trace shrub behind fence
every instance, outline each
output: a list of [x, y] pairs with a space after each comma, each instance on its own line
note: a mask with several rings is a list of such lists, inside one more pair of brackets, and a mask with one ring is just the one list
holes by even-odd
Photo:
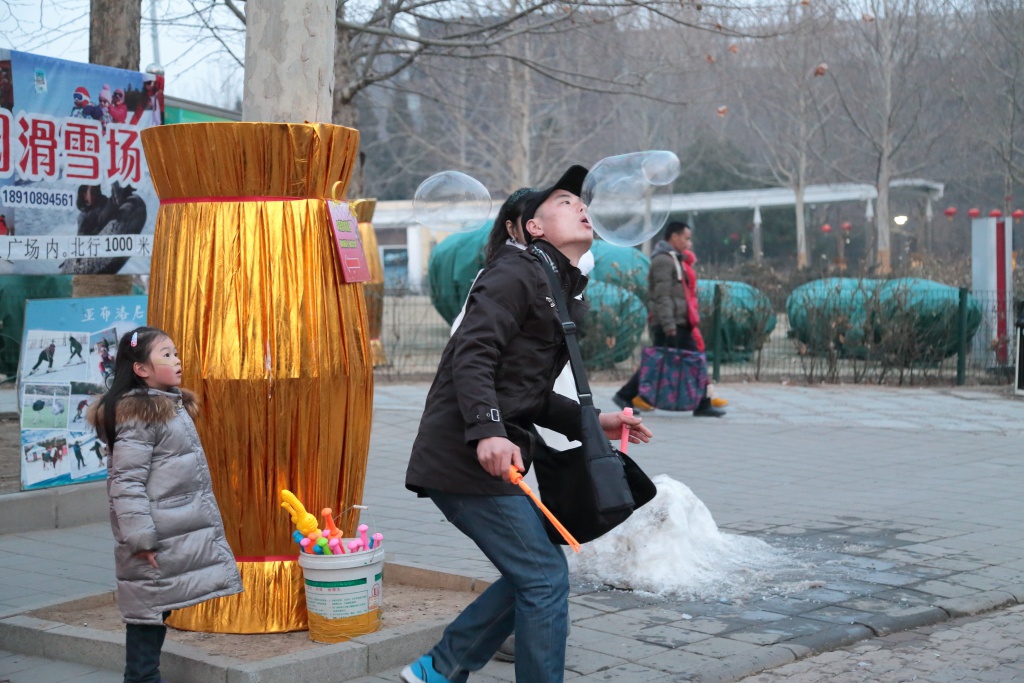
[[[744, 283], [703, 282], [700, 293], [701, 327], [708, 348], [709, 370], [716, 381], [770, 381], [910, 384], [1009, 383], [1015, 356], [1012, 319], [1007, 321], [1008, 336], [998, 335], [999, 314], [995, 292], [973, 292], [913, 279], [883, 280], [816, 281], [810, 289], [796, 288], [784, 309], [777, 311], [767, 297], [751, 295]], [[385, 298], [382, 339], [388, 364], [377, 369], [378, 377], [399, 380], [431, 378], [450, 334], [450, 325], [436, 312], [427, 295], [391, 291]], [[596, 379], [618, 380], [629, 376], [637, 366], [643, 346], [649, 344], [645, 310], [635, 295], [619, 287], [595, 297], [582, 339], [585, 359]]]

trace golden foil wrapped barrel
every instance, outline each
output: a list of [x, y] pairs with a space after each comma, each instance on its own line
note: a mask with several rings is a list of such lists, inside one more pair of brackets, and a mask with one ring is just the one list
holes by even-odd
[[384, 276], [383, 265], [372, 220], [376, 205], [376, 199], [357, 199], [350, 202], [351, 209], [358, 222], [361, 239], [370, 273], [371, 281], [363, 284], [369, 323], [370, 346], [374, 367], [386, 365], [386, 356], [381, 337], [383, 321], [384, 301]]
[[333, 192], [344, 197], [357, 151], [358, 131], [325, 124], [202, 123], [154, 127], [143, 132], [143, 143], [154, 186], [161, 200], [154, 238], [148, 316], [150, 324], [165, 329], [176, 342], [183, 362], [183, 385], [198, 393], [204, 407], [197, 426], [206, 452], [228, 540], [237, 558], [245, 592], [174, 612], [167, 623], [180, 629], [235, 633], [263, 633], [301, 630], [308, 626], [303, 585], [289, 517], [278, 505], [278, 491], [288, 488], [313, 511], [328, 506], [342, 513], [337, 525], [352, 537], [360, 520], [351, 506], [362, 502], [371, 423], [373, 384], [366, 305], [362, 285], [345, 283], [325, 200]]

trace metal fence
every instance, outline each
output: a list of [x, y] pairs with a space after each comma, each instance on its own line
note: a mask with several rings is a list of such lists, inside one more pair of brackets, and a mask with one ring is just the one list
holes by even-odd
[[[940, 291], [919, 291], [898, 286], [821, 289], [779, 308], [766, 300], [750, 305], [735, 305], [729, 283], [701, 290], [701, 330], [706, 343], [709, 371], [716, 381], [785, 381], [810, 383], [933, 384], [1008, 384], [1012, 379], [1016, 355], [1012, 304], [994, 294], [945, 287]], [[376, 370], [378, 378], [397, 380], [432, 378], [450, 333], [450, 324], [434, 309], [428, 295], [392, 291], [385, 296], [382, 338], [387, 363]], [[621, 302], [607, 299], [590, 310], [580, 343], [592, 380], [619, 380], [629, 376], [637, 366], [642, 348], [650, 343], [645, 319], [635, 314], [634, 300], [625, 293]]]

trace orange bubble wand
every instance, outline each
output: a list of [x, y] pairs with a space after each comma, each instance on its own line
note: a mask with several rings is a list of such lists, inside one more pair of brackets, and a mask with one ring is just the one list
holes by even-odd
[[325, 520], [325, 529], [328, 533], [329, 537], [333, 539], [339, 539], [343, 537], [342, 531], [337, 527], [333, 519], [333, 512], [331, 508], [323, 508], [321, 514]]
[[581, 550], [581, 546], [571, 534], [546, 507], [523, 479], [522, 475], [514, 466], [510, 466], [510, 482], [520, 487], [535, 503], [551, 523], [566, 541], [569, 546], [577, 553]]

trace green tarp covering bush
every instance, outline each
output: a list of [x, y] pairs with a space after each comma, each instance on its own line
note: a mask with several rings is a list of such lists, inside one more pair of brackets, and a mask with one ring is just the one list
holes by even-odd
[[[786, 308], [790, 327], [790, 336], [797, 340], [802, 353], [813, 355], [834, 354], [841, 358], [872, 359], [903, 367], [934, 364], [956, 353], [960, 331], [958, 288], [919, 278], [902, 278], [887, 280], [829, 278], [808, 283], [794, 290], [787, 300]], [[974, 297], [968, 297], [966, 335], [969, 342], [980, 325], [982, 316], [981, 306]]]

